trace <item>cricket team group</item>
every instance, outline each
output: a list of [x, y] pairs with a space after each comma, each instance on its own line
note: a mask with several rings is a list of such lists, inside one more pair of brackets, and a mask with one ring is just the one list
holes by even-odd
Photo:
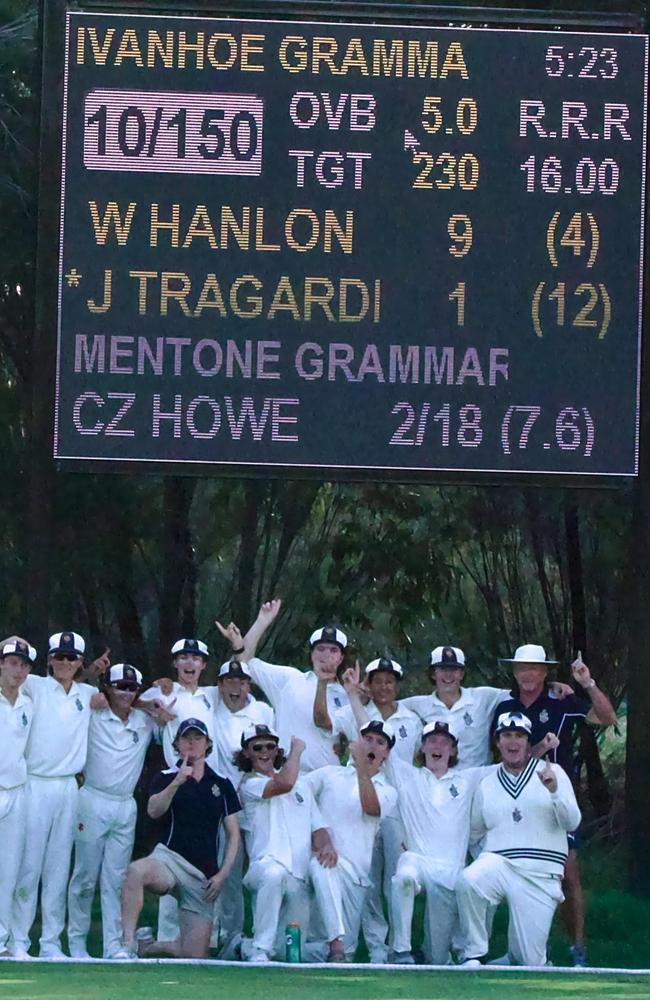
[[[562, 901], [573, 965], [585, 965], [584, 912], [577, 853], [581, 818], [575, 795], [575, 731], [581, 721], [606, 726], [615, 723], [615, 712], [579, 655], [572, 665], [572, 686], [548, 680], [553, 664], [541, 645], [525, 644], [514, 652], [510, 688], [464, 686], [465, 654], [452, 644], [433, 648], [429, 664], [430, 694], [399, 698], [404, 668], [388, 656], [374, 659], [364, 669], [349, 662], [348, 636], [336, 625], [318, 626], [309, 638], [310, 670], [265, 662], [255, 655], [282, 602], [267, 601], [244, 637], [234, 623], [217, 626], [232, 648], [214, 687], [201, 684], [210, 653], [202, 640], [181, 638], [171, 647], [171, 676], [144, 690], [141, 672], [129, 663], [111, 663], [107, 654], [88, 665], [83, 637], [73, 631], [56, 632], [49, 640], [46, 677], [32, 672], [37, 653], [27, 640], [14, 635], [0, 643], [0, 958], [30, 959], [30, 936], [40, 900], [40, 958], [65, 958], [61, 938], [65, 929], [70, 958], [86, 959], [94, 895], [99, 885], [104, 959], [126, 959], [159, 956], [236, 959], [256, 963], [285, 959], [285, 927], [299, 925], [302, 961], [353, 961], [362, 931], [371, 963], [479, 966], [491, 959], [490, 938], [495, 907], [505, 900], [509, 915], [507, 954], [495, 959], [502, 964], [541, 966], [547, 963], [547, 942], [555, 910]], [[155, 846], [150, 855], [132, 861], [137, 809], [134, 795], [151, 741], [160, 742], [167, 767], [153, 775], [145, 802]], [[146, 890], [158, 897], [158, 928], [138, 926]], [[424, 939], [415, 946], [412, 935], [415, 896], [424, 895]], [[252, 896], [252, 936], [244, 936], [244, 886]]]

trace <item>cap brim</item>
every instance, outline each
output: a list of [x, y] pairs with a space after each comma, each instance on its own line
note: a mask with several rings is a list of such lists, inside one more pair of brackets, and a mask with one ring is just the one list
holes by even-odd
[[543, 666], [557, 665], [560, 661], [552, 660], [547, 660], [543, 661], [508, 658], [499, 658], [498, 662], [505, 664], [536, 665], [536, 666], [545, 665]]

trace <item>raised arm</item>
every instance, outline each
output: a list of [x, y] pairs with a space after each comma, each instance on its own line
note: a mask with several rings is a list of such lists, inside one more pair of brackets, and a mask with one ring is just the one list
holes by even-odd
[[591, 709], [586, 717], [586, 721], [592, 724], [607, 726], [616, 724], [616, 713], [608, 697], [599, 689], [588, 668], [582, 659], [580, 650], [577, 657], [572, 664], [572, 673], [575, 680], [583, 689], [586, 695], [590, 700], [592, 705]]
[[314, 698], [312, 715], [314, 725], [318, 728], [330, 733], [333, 727], [328, 708], [327, 699], [327, 689], [328, 683], [327, 679], [319, 675], [318, 671], [316, 671], [317, 679], [317, 684]]
[[361, 750], [357, 742], [351, 742], [350, 750], [356, 769], [361, 807], [364, 814], [375, 817], [381, 816], [381, 806], [377, 792], [368, 771], [368, 758]]
[[147, 805], [147, 810], [148, 816], [152, 819], [157, 819], [164, 815], [168, 810], [177, 791], [192, 775], [193, 771], [192, 765], [188, 764], [188, 758], [185, 757], [175, 777], [169, 785], [161, 791], [152, 795], [149, 799]]
[[246, 662], [255, 656], [258, 644], [278, 615], [280, 611], [282, 602], [279, 598], [263, 603], [255, 621], [243, 638], [244, 650], [242, 656]]
[[264, 788], [262, 797], [266, 799], [290, 792], [293, 788], [298, 776], [301, 756], [305, 749], [305, 743], [294, 735], [291, 740], [290, 751], [284, 764], [280, 770], [270, 778]]

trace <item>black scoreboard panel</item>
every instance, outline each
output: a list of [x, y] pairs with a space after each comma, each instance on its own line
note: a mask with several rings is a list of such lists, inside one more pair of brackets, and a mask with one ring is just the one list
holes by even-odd
[[432, 476], [438, 471], [630, 476], [637, 472], [648, 38], [638, 35], [499, 29], [425, 27], [68, 12], [66, 35], [55, 457], [80, 463], [172, 463], [177, 468], [302, 469], [317, 475], [396, 474]]

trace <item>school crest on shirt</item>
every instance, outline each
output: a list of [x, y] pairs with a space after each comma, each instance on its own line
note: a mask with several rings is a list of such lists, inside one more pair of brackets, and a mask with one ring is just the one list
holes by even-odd
[[202, 700], [207, 709], [210, 709], [210, 704], [208, 699], [204, 693], [202, 696]]
[[333, 700], [336, 707], [339, 708], [341, 707], [341, 703], [340, 698], [336, 695]]
[[512, 817], [515, 823], [520, 823], [523, 817], [519, 809], [515, 808], [512, 814]]
[[213, 784], [211, 788], [211, 791], [214, 797], [217, 798], [221, 797], [221, 790], [217, 784]]
[[400, 737], [403, 739], [407, 738], [408, 733], [405, 726], [401, 725], [398, 731]]
[[132, 735], [132, 742], [136, 745], [139, 741], [139, 736], [137, 732], [133, 732]]
[[472, 725], [474, 721], [472, 715], [468, 712], [470, 711], [466, 711], [463, 717], [463, 720], [466, 726], [468, 727]]
[[75, 705], [78, 711], [83, 711], [83, 705], [78, 696], [75, 700]]
[[539, 714], [539, 721], [542, 723], [547, 723], [549, 720], [549, 714], [547, 710], [543, 709]]
[[78, 826], [78, 830], [79, 832], [83, 832], [84, 830], [84, 826], [83, 822], [79, 822]]
[[458, 797], [459, 793], [460, 795], [458, 788], [452, 783], [449, 789], [450, 795], [454, 798]]
[[304, 803], [304, 799], [297, 790], [295, 793], [295, 798], [299, 804], [303, 804]]
[[21, 718], [21, 722], [23, 727], [26, 727], [28, 724], [28, 719], [25, 713], [26, 712], [23, 712]]

